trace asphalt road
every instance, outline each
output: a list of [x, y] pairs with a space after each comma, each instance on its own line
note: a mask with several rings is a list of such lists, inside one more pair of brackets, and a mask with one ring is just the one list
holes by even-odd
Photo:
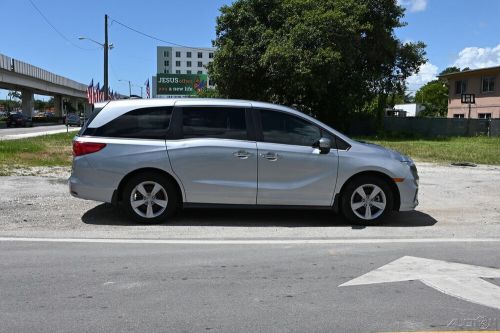
[[[270, 245], [189, 245], [9, 242], [0, 242], [0, 332], [53, 332], [121, 332], [125, 331], [162, 332], [373, 332], [454, 330], [465, 329], [500, 329], [500, 309], [478, 305], [442, 293], [418, 281], [339, 287], [343, 283], [407, 255], [500, 268], [500, 243], [460, 243], [390, 244]], [[500, 286], [500, 279], [485, 279], [496, 286]]]
[[[67, 131], [66, 125], [47, 125], [45, 126], [24, 127], [4, 128], [0, 128], [0, 140], [8, 140], [25, 138], [29, 137], [33, 137], [50, 134], [62, 133]], [[78, 127], [69, 127], [68, 130], [71, 131], [75, 131], [81, 129]]]
[[[165, 224], [152, 226], [133, 224], [110, 205], [69, 197], [66, 178], [54, 170], [51, 177], [0, 177], [0, 326], [0, 332], [160, 331], [171, 332], [384, 332], [407, 331], [500, 330], [500, 205], [496, 195], [500, 181], [500, 167], [459, 168], [422, 163], [418, 165], [421, 177], [420, 204], [417, 211], [391, 214], [383, 226], [355, 227], [330, 211], [185, 210]], [[404, 264], [408, 257], [425, 264]], [[442, 260], [437, 264], [426, 264], [429, 259]]]

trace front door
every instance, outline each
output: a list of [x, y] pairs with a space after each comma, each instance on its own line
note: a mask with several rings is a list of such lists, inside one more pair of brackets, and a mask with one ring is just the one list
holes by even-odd
[[247, 128], [248, 121], [246, 107], [226, 107], [200, 106], [198, 107], [182, 107], [182, 138], [178, 140], [168, 140], [167, 145], [169, 157], [173, 170], [180, 180], [184, 188], [186, 196], [186, 202], [193, 203], [232, 204], [256, 204], [257, 182], [257, 151], [256, 142], [249, 139]]
[[258, 164], [258, 184], [257, 205], [292, 205], [325, 206], [331, 205], [337, 176], [338, 162], [337, 150], [332, 148], [328, 154], [320, 154], [319, 148], [313, 148], [313, 144], [323, 136], [327, 136], [322, 129], [306, 120], [294, 115], [272, 110], [259, 110], [262, 134], [257, 143], [257, 147], [259, 155]]

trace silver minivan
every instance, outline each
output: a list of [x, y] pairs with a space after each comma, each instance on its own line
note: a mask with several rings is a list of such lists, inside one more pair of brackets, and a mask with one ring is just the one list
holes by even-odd
[[324, 208], [340, 212], [353, 223], [374, 224], [380, 221], [391, 211], [406, 211], [414, 209], [418, 203], [418, 174], [414, 163], [409, 157], [382, 147], [353, 140], [315, 119], [288, 107], [253, 101], [206, 99], [136, 99], [110, 102], [96, 105], [94, 112], [73, 142], [74, 159], [69, 184], [70, 193], [75, 197], [111, 203], [121, 206], [134, 220], [144, 223], [158, 223], [166, 221], [182, 207], [208, 207], [305, 208]]

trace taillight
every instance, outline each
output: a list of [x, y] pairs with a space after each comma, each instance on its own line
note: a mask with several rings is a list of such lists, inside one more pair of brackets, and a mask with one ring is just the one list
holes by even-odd
[[85, 142], [73, 141], [73, 156], [80, 156], [97, 152], [103, 149], [106, 145], [107, 144], [101, 143], [89, 142]]

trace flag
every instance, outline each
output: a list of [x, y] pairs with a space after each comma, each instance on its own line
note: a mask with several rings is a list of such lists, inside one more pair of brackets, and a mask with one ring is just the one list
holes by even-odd
[[104, 84], [99, 92], [100, 100], [101, 102], [104, 101], [105, 95], [104, 97], [104, 93], [105, 89]]
[[94, 102], [100, 102], [100, 101], [99, 97], [100, 98], [99, 94], [100, 88], [100, 83], [98, 82], [94, 90]]
[[94, 87], [93, 84], [93, 80], [92, 78], [91, 82], [87, 88], [87, 93], [88, 103], [90, 104], [94, 104], [94, 98], [93, 91]]
[[150, 92], [149, 77], [145, 83], [146, 87], [146, 98], [150, 98]]

